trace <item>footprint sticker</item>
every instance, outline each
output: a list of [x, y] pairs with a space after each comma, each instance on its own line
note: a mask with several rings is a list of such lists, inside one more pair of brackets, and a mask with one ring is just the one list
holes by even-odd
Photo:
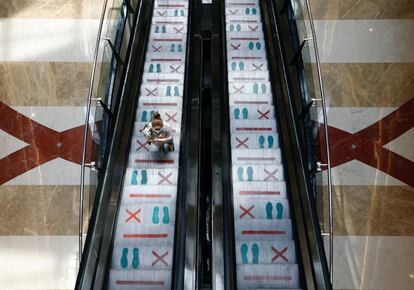
[[237, 66], [236, 62], [232, 62], [231, 65], [232, 70], [235, 71], [236, 70], [236, 66]]
[[252, 246], [253, 259], [252, 262], [254, 264], [258, 264], [259, 262], [259, 248], [257, 244], [255, 242]]
[[171, 96], [171, 86], [167, 86], [166, 91], [166, 96]]
[[277, 218], [278, 219], [283, 219], [283, 204], [279, 202], [276, 204]]
[[138, 173], [135, 169], [132, 174], [131, 181], [131, 185], [137, 185], [138, 181], [137, 183], [137, 177]]
[[247, 169], [248, 179], [248, 181], [252, 181], [253, 179], [253, 168], [249, 166]]
[[133, 250], [133, 254], [132, 267], [135, 269], [137, 269], [139, 265], [139, 250], [138, 248], [134, 248]]
[[161, 64], [157, 64], [156, 66], [158, 74], [159, 73], [161, 73]]
[[272, 219], [272, 215], [273, 207], [271, 203], [269, 201], [266, 205], [266, 215], [267, 219]]
[[240, 71], [243, 71], [244, 69], [244, 62], [240, 62], [239, 65]]
[[234, 25], [232, 23], [230, 26], [230, 31], [234, 31]]
[[258, 94], [258, 85], [256, 82], [253, 86], [253, 92], [256, 94]]
[[154, 65], [152, 64], [150, 64], [148, 72], [151, 73], [153, 73], [154, 69]]
[[239, 119], [240, 115], [240, 109], [239, 108], [235, 108], [234, 111], [234, 115], [235, 119]]
[[261, 84], [261, 89], [263, 94], [265, 94], [267, 90], [267, 88], [265, 84]]
[[147, 178], [147, 172], [146, 170], [142, 170], [141, 173], [141, 183], [142, 185], [146, 185], [148, 181]]
[[247, 108], [243, 108], [242, 112], [243, 116], [243, 119], [248, 119], [248, 112]]
[[269, 137], [268, 135], [268, 144], [269, 148], [273, 148], [274, 142], [274, 137], [270, 135]]
[[159, 209], [158, 207], [154, 207], [153, 212], [152, 220], [154, 224], [158, 224], [159, 222]]
[[167, 207], [163, 207], [163, 224], [169, 224], [170, 220], [169, 212], [169, 208]]
[[238, 179], [239, 181], [243, 181], [243, 167], [239, 167], [237, 171]]
[[256, 43], [256, 47], [259, 51], [261, 48], [261, 43], [259, 42]]
[[242, 263], [244, 264], [248, 264], [248, 256], [247, 258], [248, 246], [245, 244], [243, 244], [240, 249], [241, 254], [242, 258]]
[[141, 120], [141, 122], [146, 122], [147, 120], [147, 111], [144, 110], [142, 113]]
[[127, 259], [128, 253], [128, 248], [123, 248], [122, 252], [121, 263], [122, 268], [127, 268], [128, 266], [128, 257]]
[[249, 42], [249, 45], [248, 46], [250, 50], [253, 50], [254, 46], [253, 42]]
[[259, 146], [260, 148], [264, 148], [264, 144], [265, 140], [264, 136], [260, 136], [259, 139]]

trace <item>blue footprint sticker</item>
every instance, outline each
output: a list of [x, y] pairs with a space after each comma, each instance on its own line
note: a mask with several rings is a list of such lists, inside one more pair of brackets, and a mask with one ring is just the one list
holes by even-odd
[[244, 69], [244, 62], [240, 62], [239, 65], [240, 71], [243, 71]]
[[131, 181], [131, 185], [136, 185], [138, 184], [137, 179], [137, 177], [138, 173], [135, 169], [132, 174]]
[[171, 96], [171, 86], [167, 86], [166, 91], [166, 96]]
[[147, 122], [147, 111], [143, 111], [142, 114], [141, 118], [141, 122]]
[[283, 207], [282, 203], [278, 202], [276, 205], [277, 217], [277, 219], [283, 219]]
[[158, 224], [159, 222], [159, 209], [158, 207], [154, 207], [153, 212], [152, 220], [154, 224]]
[[150, 64], [148, 72], [151, 73], [153, 73], [154, 69], [154, 65], [152, 64]]
[[266, 215], [267, 219], [272, 219], [272, 215], [273, 207], [271, 203], [269, 201], [266, 205]]
[[179, 89], [176, 85], [174, 88], [174, 96], [179, 96]]
[[133, 254], [132, 267], [135, 269], [137, 269], [139, 265], [139, 250], [138, 248], [134, 248], [133, 250]]
[[157, 64], [156, 67], [158, 73], [161, 73], [161, 64]]
[[268, 142], [269, 148], [273, 148], [274, 142], [274, 140], [273, 136], [268, 136]]
[[255, 83], [253, 86], [253, 92], [256, 94], [258, 94], [258, 84]]
[[169, 224], [170, 220], [169, 212], [169, 208], [167, 207], [163, 207], [163, 224]]
[[121, 263], [122, 268], [127, 268], [128, 266], [128, 257], [127, 259], [128, 253], [128, 248], [123, 248], [122, 252]]
[[237, 63], [236, 62], [232, 62], [231, 65], [232, 70], [235, 71], [236, 69]]
[[265, 140], [264, 136], [260, 136], [259, 139], [259, 146], [260, 148], [264, 148], [264, 144]]
[[248, 264], [248, 256], [247, 258], [248, 246], [245, 244], [243, 244], [240, 249], [241, 254], [242, 258], [242, 263], [244, 264]]
[[141, 173], [141, 183], [142, 185], [146, 185], [148, 181], [147, 178], [147, 172], [146, 170], [142, 170]]
[[267, 90], [267, 88], [265, 84], [261, 84], [261, 89], [263, 94], [265, 94]]
[[245, 108], [242, 110], [243, 118], [244, 119], [248, 119], [248, 112], [247, 108]]
[[253, 168], [249, 166], [247, 169], [248, 179], [248, 181], [252, 181], [253, 179]]
[[252, 262], [254, 264], [258, 264], [259, 262], [259, 248], [257, 244], [255, 242], [252, 246], [253, 259]]
[[249, 42], [249, 45], [248, 46], [250, 50], [253, 50], [254, 46], [253, 42]]
[[234, 115], [235, 119], [239, 119], [240, 114], [240, 110], [241, 109], [238, 108], [234, 109]]
[[237, 171], [238, 179], [239, 181], [243, 181], [243, 167], [239, 167]]

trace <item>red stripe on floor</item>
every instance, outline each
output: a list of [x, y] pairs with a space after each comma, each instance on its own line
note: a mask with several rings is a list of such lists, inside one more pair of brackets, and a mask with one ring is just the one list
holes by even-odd
[[242, 195], [280, 195], [280, 192], [278, 191], [240, 191], [239, 194]]
[[275, 230], [244, 230], [240, 232], [242, 233], [240, 234], [245, 235], [282, 235], [287, 233], [285, 231]]
[[123, 237], [126, 238], [155, 238], [167, 238], [168, 236], [168, 234], [123, 234]]
[[174, 162], [174, 160], [141, 160], [137, 159], [136, 161], [135, 159], [135, 163], [147, 163], [164, 164], [173, 164]]
[[129, 194], [130, 197], [137, 198], [170, 198], [173, 196], [170, 194]]
[[245, 127], [238, 127], [237, 126], [236, 131], [270, 131], [273, 129], [271, 128], [261, 128]]
[[119, 285], [149, 285], [160, 286], [164, 286], [164, 281], [158, 281], [140, 280], [116, 280], [116, 284]]
[[249, 281], [291, 281], [293, 277], [289, 276], [264, 276], [254, 275], [250, 275], [248, 276], [244, 276], [244, 280]]

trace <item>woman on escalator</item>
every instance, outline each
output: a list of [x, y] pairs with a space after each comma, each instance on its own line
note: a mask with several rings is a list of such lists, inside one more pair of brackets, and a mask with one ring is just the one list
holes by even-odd
[[174, 151], [174, 144], [173, 137], [174, 131], [168, 124], [163, 122], [161, 115], [157, 112], [155, 112], [152, 122], [150, 122], [144, 126], [145, 127], [141, 130], [146, 138], [148, 143], [149, 144], [153, 143], [154, 145], [158, 146], [160, 151], [165, 151], [165, 145], [167, 145], [167, 151]]

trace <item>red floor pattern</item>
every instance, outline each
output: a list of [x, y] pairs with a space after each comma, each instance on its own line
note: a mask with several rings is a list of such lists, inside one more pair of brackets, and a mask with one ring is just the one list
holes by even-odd
[[[397, 138], [409, 130], [414, 127], [414, 98], [413, 98], [391, 113], [375, 123], [353, 134], [328, 125], [328, 129], [330, 148], [331, 164], [332, 168], [353, 160], [357, 160], [375, 168], [409, 185], [414, 187], [414, 180], [412, 177], [414, 170], [414, 162], [406, 158], [383, 147], [383, 146]], [[321, 150], [323, 153], [326, 147], [321, 141]], [[320, 129], [320, 137], [324, 139], [324, 131]], [[322, 158], [322, 162], [326, 163], [326, 158]]]
[[[62, 132], [58, 132], [43, 125], [27, 117], [1, 102], [0, 103], [0, 129], [20, 140], [30, 144], [25, 147], [16, 151], [0, 160], [0, 184], [5, 183], [26, 172], [56, 158], [61, 158], [81, 165], [83, 138], [84, 126], [78, 126]], [[88, 152], [91, 152], [91, 148], [88, 148]]]

